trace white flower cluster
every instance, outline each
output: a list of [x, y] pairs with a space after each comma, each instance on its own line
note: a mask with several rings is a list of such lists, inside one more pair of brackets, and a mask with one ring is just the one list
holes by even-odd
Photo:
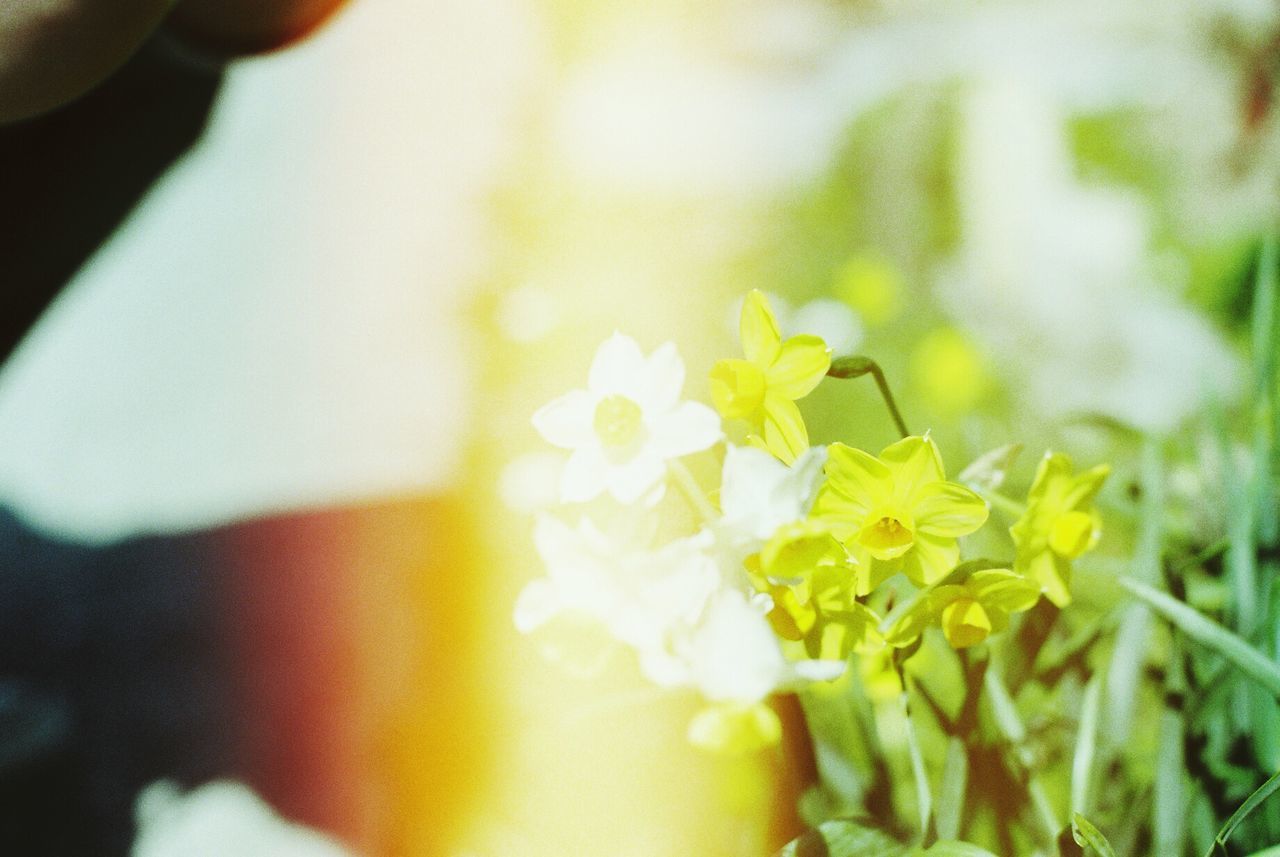
[[723, 440], [719, 416], [705, 405], [680, 400], [685, 367], [670, 342], [645, 357], [634, 341], [617, 333], [600, 347], [590, 370], [587, 390], [572, 391], [536, 412], [533, 423], [548, 442], [571, 451], [560, 481], [561, 510], [538, 517], [533, 540], [548, 574], [529, 583], [516, 603], [515, 622], [520, 631], [531, 634], [561, 622], [595, 625], [616, 642], [633, 650], [646, 677], [662, 687], [695, 687], [710, 703], [745, 712], [773, 693], [809, 680], [834, 678], [844, 670], [843, 661], [789, 660], [766, 618], [772, 601], [753, 587], [743, 564], [782, 526], [806, 517], [820, 479], [826, 450], [813, 447], [789, 467], [762, 450], [725, 444], [717, 510], [704, 498], [691, 498], [705, 517], [696, 531], [659, 543], [653, 534], [663, 529], [661, 499], [672, 474], [682, 475], [681, 488], [697, 491], [679, 458], [710, 449]]

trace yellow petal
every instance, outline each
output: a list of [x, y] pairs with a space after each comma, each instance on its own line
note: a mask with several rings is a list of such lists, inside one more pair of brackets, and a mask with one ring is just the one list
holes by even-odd
[[830, 351], [822, 339], [811, 335], [800, 335], [792, 338], [783, 343], [776, 359], [766, 371], [767, 382], [769, 390], [792, 400], [802, 398], [812, 391], [824, 378], [831, 362]]
[[918, 499], [912, 510], [914, 515], [917, 531], [936, 536], [957, 537], [970, 534], [980, 528], [988, 517], [989, 511], [986, 504], [979, 495], [964, 486], [950, 482], [933, 482], [924, 487], [918, 494]]
[[1049, 547], [1057, 554], [1067, 559], [1075, 559], [1091, 548], [1097, 541], [1097, 519], [1095, 515], [1080, 511], [1070, 511], [1057, 517], [1049, 528], [1048, 541]]
[[1070, 591], [1071, 565], [1069, 560], [1058, 556], [1049, 550], [1044, 550], [1031, 557], [1027, 565], [1030, 575], [1040, 586], [1046, 597], [1058, 607], [1064, 607], [1070, 604], [1072, 599]]
[[792, 464], [798, 455], [809, 447], [807, 431], [802, 417], [796, 404], [789, 399], [771, 394], [767, 394], [764, 403], [764, 417], [763, 436], [766, 447], [776, 457], [788, 465]]
[[1079, 510], [1091, 503], [1098, 493], [1110, 472], [1110, 466], [1106, 464], [1101, 464], [1072, 478], [1072, 483], [1063, 499], [1064, 505], [1073, 510]]
[[745, 358], [763, 368], [770, 366], [777, 358], [780, 350], [781, 340], [776, 319], [764, 294], [758, 290], [751, 290], [744, 300], [740, 321], [740, 336]]
[[1006, 613], [1022, 612], [1033, 607], [1040, 597], [1040, 589], [1037, 584], [1014, 572], [1002, 569], [987, 569], [973, 573], [964, 586], [974, 598], [989, 608], [997, 609]]
[[847, 609], [837, 614], [825, 615], [813, 634], [806, 641], [806, 650], [810, 657], [823, 660], [846, 660], [851, 653], [868, 654], [878, 651], [884, 647], [885, 641], [878, 628], [880, 619], [871, 609], [857, 602], [851, 602]]
[[861, 450], [838, 442], [828, 446], [828, 460], [824, 468], [827, 478], [827, 484], [863, 509], [863, 517], [873, 507], [888, 505], [893, 495], [893, 476], [889, 467], [877, 458]]
[[924, 586], [941, 579], [955, 567], [959, 559], [959, 548], [954, 538], [941, 537], [918, 532], [913, 547], [903, 558], [903, 572], [917, 585]]
[[912, 436], [896, 442], [882, 451], [879, 457], [888, 465], [893, 474], [897, 496], [908, 502], [912, 501], [920, 490], [931, 483], [945, 479], [941, 456], [933, 440], [927, 436]]
[[740, 359], [721, 359], [713, 367], [709, 376], [712, 401], [719, 412], [726, 418], [758, 421], [765, 397], [766, 379], [763, 371], [754, 363]]
[[1048, 452], [1038, 465], [1036, 474], [1028, 494], [1028, 506], [1043, 505], [1056, 509], [1063, 507], [1066, 493], [1071, 483], [1073, 466], [1070, 457], [1062, 453]]

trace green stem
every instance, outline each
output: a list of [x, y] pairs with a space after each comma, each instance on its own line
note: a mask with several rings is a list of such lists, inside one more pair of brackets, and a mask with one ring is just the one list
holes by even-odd
[[868, 374], [872, 375], [887, 408], [901, 437], [905, 438], [911, 435], [897, 406], [882, 369], [877, 362], [866, 356], [857, 355], [834, 359], [827, 373], [830, 377], [842, 379], [852, 379]]
[[1015, 517], [1020, 517], [1025, 514], [1027, 508], [1026, 505], [1014, 499], [995, 491], [985, 491], [980, 494], [993, 506]]
[[670, 460], [668, 464], [669, 471], [693, 509], [707, 524], [719, 518], [719, 514], [686, 466], [680, 460]]

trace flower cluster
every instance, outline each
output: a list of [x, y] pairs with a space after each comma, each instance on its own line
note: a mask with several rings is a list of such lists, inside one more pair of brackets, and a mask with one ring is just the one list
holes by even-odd
[[[1011, 529], [1017, 557], [1011, 563], [961, 562], [960, 540], [988, 522], [989, 504], [972, 488], [948, 479], [938, 447], [929, 435], [906, 437], [874, 455], [841, 443], [813, 448], [796, 401], [811, 392], [831, 370], [831, 352], [817, 336], [782, 337], [766, 297], [754, 291], [743, 302], [740, 327], [743, 357], [719, 360], [710, 371], [712, 407], [682, 399], [685, 367], [673, 344], [664, 344], [647, 356], [632, 339], [616, 333], [598, 349], [584, 389], [571, 391], [537, 411], [532, 422], [546, 441], [569, 452], [559, 483], [560, 510], [538, 518], [534, 543], [548, 573], [525, 587], [515, 608], [518, 629], [554, 638], [556, 629], [589, 627], [633, 652], [645, 676], [659, 686], [695, 688], [708, 705], [690, 724], [689, 737], [698, 746], [741, 751], [777, 741], [780, 721], [766, 702], [772, 693], [841, 676], [851, 655], [876, 655], [912, 645], [932, 626], [956, 649], [975, 645], [1009, 625], [1010, 615], [1033, 607], [1043, 591], [1058, 606], [1069, 601], [1070, 562], [1097, 543], [1100, 524], [1091, 504], [1107, 473], [1104, 466], [1075, 477], [1065, 456], [1049, 455], [1041, 465], [1022, 515]], [[684, 461], [693, 455], [709, 465], [719, 455], [717, 487], [702, 486]], [[683, 499], [668, 495], [668, 483], [678, 486]]]

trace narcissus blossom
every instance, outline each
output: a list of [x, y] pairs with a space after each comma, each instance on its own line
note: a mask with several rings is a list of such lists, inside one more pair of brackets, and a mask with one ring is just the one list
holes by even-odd
[[550, 515], [537, 520], [534, 535], [536, 549], [545, 564], [548, 576], [531, 581], [521, 593], [515, 608], [515, 623], [520, 632], [532, 633], [559, 619], [596, 624], [613, 639], [638, 651], [643, 666], [647, 653], [663, 651], [672, 634], [697, 622], [709, 598], [721, 585], [719, 568], [707, 550], [712, 536], [705, 531], [652, 550], [611, 537], [586, 518], [573, 527]]
[[723, 417], [746, 421], [754, 432], [751, 442], [762, 447], [789, 465], [809, 446], [807, 430], [795, 401], [809, 394], [824, 377], [830, 365], [830, 351], [819, 337], [802, 334], [783, 341], [775, 318], [762, 292], [752, 290], [744, 301], [740, 322], [740, 336], [745, 359], [724, 359], [717, 362], [710, 373], [712, 400]]
[[869, 566], [869, 572], [860, 579], [858, 594], [864, 596], [895, 571], [902, 570], [915, 584], [923, 586], [943, 578], [960, 559], [957, 538], [976, 531], [988, 518], [988, 506], [976, 493], [957, 483], [946, 481], [941, 456], [931, 437], [910, 436], [885, 448], [878, 457], [840, 443], [831, 445], [825, 470], [827, 477], [814, 504], [812, 516], [831, 528], [859, 563]]
[[930, 625], [939, 624], [949, 643], [957, 649], [970, 647], [984, 641], [993, 633], [1004, 630], [1008, 626], [1010, 614], [1030, 609], [1040, 598], [1040, 589], [1035, 583], [1014, 572], [1004, 569], [988, 569], [975, 572], [961, 583], [939, 585], [922, 591], [893, 621], [886, 634], [888, 644], [898, 647], [909, 645]]
[[1071, 459], [1064, 454], [1051, 452], [1041, 461], [1029, 493], [1026, 511], [1010, 529], [1016, 550], [1014, 569], [1038, 582], [1047, 597], [1060, 608], [1071, 602], [1070, 585], [1072, 561], [1093, 548], [1101, 536], [1101, 520], [1092, 503], [1110, 471], [1109, 465], [1100, 465], [1079, 474], [1074, 474]]
[[653, 493], [664, 482], [667, 461], [709, 448], [722, 438], [720, 421], [714, 411], [703, 404], [679, 400], [685, 377], [684, 365], [672, 343], [662, 345], [646, 358], [632, 338], [616, 333], [601, 345], [589, 370], [587, 388], [569, 392], [540, 409], [533, 416], [534, 427], [553, 445], [572, 451], [561, 475], [560, 491], [563, 502], [584, 502], [606, 492], [622, 503], [631, 504]]

